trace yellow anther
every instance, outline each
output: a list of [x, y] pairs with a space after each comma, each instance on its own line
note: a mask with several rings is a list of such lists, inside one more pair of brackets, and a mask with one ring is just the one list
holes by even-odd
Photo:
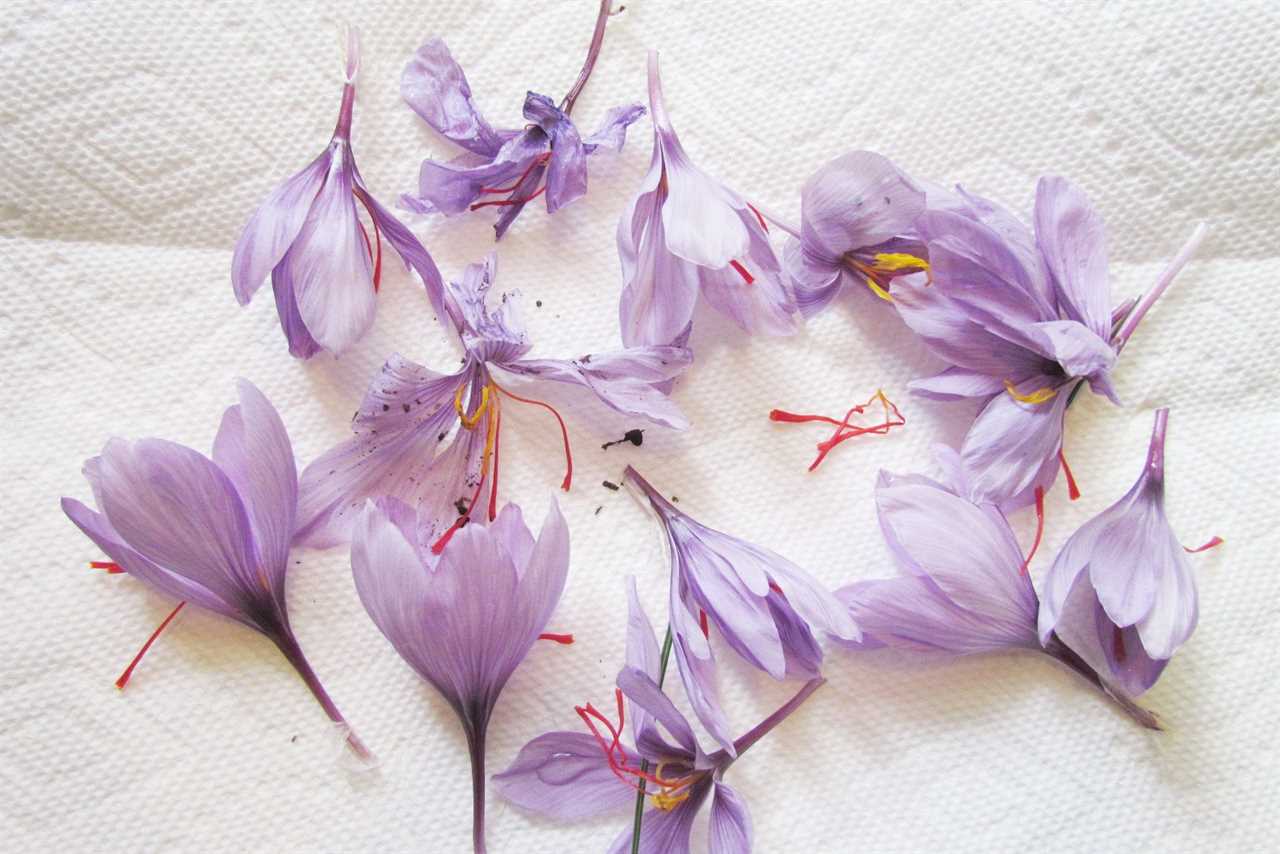
[[1028, 394], [1023, 394], [1017, 391], [1016, 386], [1009, 380], [1004, 380], [1004, 386], [1008, 394], [1014, 399], [1019, 402], [1033, 405], [1037, 405], [1045, 402], [1055, 397], [1058, 390], [1050, 387], [1043, 387]]
[[651, 795], [655, 807], [660, 810], [669, 811], [689, 797], [690, 781], [688, 777], [669, 780], [663, 777], [663, 768], [669, 763], [665, 761], [660, 761], [654, 771], [654, 777], [661, 787], [660, 791]]
[[663, 811], [669, 811], [689, 797], [689, 792], [687, 788], [679, 791], [673, 794], [669, 794], [665, 792], [660, 792], [652, 796], [653, 803], [656, 808]]
[[894, 301], [893, 297], [872, 278], [868, 276], [865, 282], [873, 294], [886, 301], [890, 302]]
[[930, 269], [928, 261], [906, 253], [882, 253], [874, 256], [874, 270], [890, 272], [908, 268], [918, 268], [925, 271]]
[[455, 407], [464, 428], [469, 430], [474, 428], [486, 410], [489, 403], [490, 387], [486, 384], [481, 390], [481, 401], [475, 412], [468, 416], [465, 412], [462, 402], [462, 395], [467, 386], [463, 385], [459, 387], [455, 395]]

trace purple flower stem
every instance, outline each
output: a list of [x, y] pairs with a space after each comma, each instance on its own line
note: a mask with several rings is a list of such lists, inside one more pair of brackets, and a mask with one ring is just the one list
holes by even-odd
[[1153, 432], [1150, 442], [1146, 466], [1152, 479], [1156, 483], [1162, 483], [1164, 463], [1164, 447], [1169, 411], [1168, 407], [1156, 409]]
[[301, 677], [331, 721], [346, 728], [347, 732], [347, 744], [356, 756], [366, 762], [373, 758], [372, 754], [356, 734], [332, 700], [303, 654], [299, 645], [291, 633], [286, 630], [279, 637], [273, 638], [279, 649]]
[[577, 99], [587, 82], [593, 70], [600, 53], [608, 19], [611, 15], [612, 0], [601, 0], [600, 6], [592, 38], [586, 59], [577, 79], [569, 92], [563, 100], [560, 108], [566, 115], [570, 114]]
[[336, 139], [349, 140], [351, 130], [355, 88], [353, 83], [349, 82], [344, 85], [338, 120], [333, 134]]
[[1174, 279], [1196, 252], [1208, 231], [1207, 224], [1200, 223], [1175, 257], [1161, 275], [1154, 286], [1142, 299], [1125, 320], [1120, 329], [1116, 334], [1113, 343], [1117, 353], [1121, 351], [1145, 315], [1172, 283]]
[[1044, 647], [1044, 652], [1070, 668], [1113, 700], [1128, 716], [1142, 727], [1157, 731], [1163, 730], [1156, 715], [1107, 685], [1095, 670], [1090, 666], [1073, 650], [1060, 640], [1056, 634], [1051, 635]]
[[[637, 795], [636, 801], [631, 849], [632, 854], [639, 854], [639, 841], [645, 803], [645, 793], [647, 786], [644, 776], [649, 769], [649, 763], [647, 759], [642, 759], [640, 773], [640, 790]], [[660, 668], [657, 682], [659, 689], [663, 685], [673, 642], [673, 635], [670, 625], [668, 625], [661, 651]]]
[[733, 742], [736, 753], [739, 757], [747, 750], [784, 720], [804, 702], [820, 687], [826, 682], [825, 678], [818, 677], [808, 681], [793, 697], [745, 734]]
[[475, 854], [486, 854], [484, 823], [485, 815], [486, 780], [485, 775], [485, 726], [475, 728], [468, 726], [465, 727], [471, 763], [473, 792], [473, 844]]

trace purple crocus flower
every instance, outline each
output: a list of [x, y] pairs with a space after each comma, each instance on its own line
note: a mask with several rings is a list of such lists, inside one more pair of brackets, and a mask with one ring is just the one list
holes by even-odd
[[400, 656], [448, 702], [462, 723], [471, 756], [474, 812], [473, 833], [475, 852], [484, 852], [485, 741], [490, 715], [505, 684], [541, 635], [563, 592], [569, 561], [568, 528], [554, 500], [536, 542], [516, 505], [507, 504], [490, 524], [468, 525], [438, 559], [425, 555], [419, 544], [414, 510], [393, 498], [367, 503], [352, 539], [352, 565], [357, 591], [369, 615]]
[[903, 319], [949, 367], [938, 375], [913, 382], [912, 391], [938, 400], [977, 398], [986, 401], [961, 446], [961, 457], [977, 500], [995, 502], [1009, 511], [1030, 504], [1053, 484], [1059, 467], [1066, 407], [1083, 384], [1118, 403], [1109, 373], [1134, 329], [1192, 255], [1206, 232], [1201, 225], [1143, 300], [1111, 310], [1104, 223], [1081, 191], [1060, 177], [1043, 177], [1037, 187], [1034, 234], [1008, 212], [988, 201], [961, 192], [955, 204], [923, 214], [915, 225], [927, 244], [932, 283], [904, 281], [895, 291], [895, 303]]
[[776, 553], [702, 525], [672, 505], [634, 469], [628, 465], [623, 479], [643, 494], [661, 523], [671, 555], [670, 598], [670, 628], [679, 671], [694, 712], [709, 732], [731, 756], [735, 751], [727, 720], [721, 708], [716, 683], [716, 663], [707, 637], [713, 625], [732, 649], [746, 661], [779, 680], [792, 676], [810, 678], [818, 675], [823, 655], [814, 634], [818, 629], [850, 642], [862, 638], [859, 628], [839, 600], [808, 573]]
[[[444, 312], [443, 284], [437, 267], [417, 238], [374, 198], [363, 182], [355, 162], [350, 139], [359, 50], [353, 30], [349, 34], [345, 84], [337, 126], [327, 149], [309, 165], [275, 189], [249, 219], [235, 248], [232, 263], [232, 285], [239, 304], [246, 305], [270, 273], [280, 321], [293, 356], [306, 359], [323, 349], [336, 354], [347, 350], [366, 333], [373, 323], [381, 274], [383, 235], [405, 264], [420, 274], [435, 312]], [[361, 205], [374, 230], [372, 242], [359, 214]]]
[[629, 345], [661, 345], [687, 342], [698, 293], [718, 311], [736, 321], [747, 333], [788, 334], [797, 331], [800, 319], [795, 300], [768, 237], [768, 227], [759, 211], [690, 161], [672, 127], [663, 98], [656, 51], [648, 57], [649, 101], [656, 136], [650, 169], [637, 196], [632, 200], [619, 222], [617, 241], [625, 285], [619, 306], [623, 342]]
[[466, 151], [445, 164], [428, 158], [421, 165], [418, 196], [404, 195], [401, 202], [413, 212], [451, 215], [492, 206], [504, 208], [494, 227], [499, 240], [528, 203], [544, 193], [547, 212], [552, 214], [587, 192], [587, 158], [600, 149], [621, 150], [628, 126], [645, 113], [642, 106], [635, 104], [609, 110], [600, 128], [584, 140], [569, 116], [598, 59], [612, 0], [602, 0], [586, 61], [574, 86], [558, 106], [549, 97], [528, 91], [522, 113], [528, 124], [521, 130], [492, 128], [476, 108], [464, 73], [439, 37], [425, 43], [406, 66], [401, 77], [402, 98], [431, 127]]
[[[976, 504], [948, 487], [920, 475], [895, 476], [882, 471], [875, 493], [880, 526], [901, 573], [895, 578], [857, 582], [837, 592], [864, 632], [861, 641], [845, 644], [860, 649], [890, 647], [917, 652], [939, 652], [961, 655], [1008, 650], [1040, 651], [1068, 666], [1111, 697], [1129, 716], [1145, 727], [1159, 729], [1155, 715], [1133, 703], [1126, 694], [1103, 679], [1080, 655], [1049, 630], [1042, 641], [1037, 632], [1038, 602], [1021, 549], [1002, 512], [992, 504]], [[958, 470], [958, 460], [944, 460], [953, 471]]]
[[[715, 854], [749, 854], [753, 827], [744, 801], [722, 778], [736, 759], [796, 710], [826, 680], [811, 678], [794, 697], [750, 731], [732, 742], [733, 751], [721, 749], [707, 755], [702, 749], [688, 721], [661, 689], [663, 665], [653, 629], [637, 598], [633, 579], [629, 579], [629, 615], [626, 664], [617, 677], [617, 726], [591, 704], [576, 709], [589, 732], [554, 731], [540, 735], [523, 747], [510, 767], [493, 778], [503, 798], [534, 813], [565, 821], [622, 812], [647, 797], [651, 802], [640, 818], [638, 851], [647, 854], [689, 854], [692, 823], [709, 796], [712, 800], [710, 819], [710, 850]], [[612, 842], [609, 854], [624, 854], [633, 850], [634, 828], [629, 827]], [[624, 742], [625, 714], [624, 695], [631, 707], [631, 743]]]
[[302, 473], [298, 541], [322, 548], [348, 540], [354, 517], [367, 499], [391, 495], [412, 505], [424, 516], [423, 536], [429, 538], [437, 553], [459, 527], [480, 517], [486, 487], [490, 519], [496, 512], [502, 407], [508, 403], [537, 406], [549, 411], [559, 424], [568, 466], [561, 488], [569, 489], [573, 470], [567, 428], [558, 411], [541, 398], [557, 389], [587, 397], [591, 403], [677, 430], [688, 424], [674, 403], [654, 386], [680, 374], [692, 360], [688, 350], [674, 347], [638, 347], [571, 360], [523, 358], [531, 347], [513, 295], [504, 295], [499, 309], [490, 312], [485, 303], [496, 273], [496, 259], [491, 255], [482, 263], [469, 266], [460, 282], [451, 283], [450, 301], [465, 351], [462, 367], [453, 374], [440, 374], [393, 354], [373, 383], [353, 421], [354, 436], [317, 459]]
[[912, 236], [914, 223], [925, 210], [926, 193], [888, 159], [871, 151], [854, 151], [835, 158], [816, 172], [802, 188], [801, 229], [783, 228], [792, 234], [784, 253], [784, 266], [794, 286], [796, 302], [806, 317], [826, 308], [844, 288], [864, 286], [881, 299], [892, 301], [888, 288], [894, 278], [928, 269], [922, 243]]
[[1123, 498], [1080, 528], [1064, 545], [1043, 583], [1045, 594], [1039, 608], [1040, 637], [1049, 639], [1059, 627], [1095, 635], [1112, 677], [1129, 695], [1140, 695], [1154, 684], [1177, 648], [1187, 641], [1196, 626], [1198, 611], [1196, 583], [1184, 549], [1171, 529], [1164, 510], [1164, 446], [1168, 409], [1159, 409], [1156, 416], [1146, 463], [1139, 479]]
[[[366, 747], [349, 728], [303, 655], [289, 622], [285, 592], [290, 542], [295, 520], [298, 482], [291, 444], [278, 413], [256, 387], [243, 379], [238, 386], [240, 404], [226, 409], [209, 458], [189, 448], [160, 439], [109, 440], [100, 455], [87, 461], [83, 470], [95, 496], [97, 512], [72, 498], [62, 498], [62, 510], [113, 562], [102, 566], [124, 571], [162, 595], [212, 611], [262, 633], [276, 645], [301, 676], [331, 720], [347, 729], [347, 743], [360, 758], [370, 758]], [[136, 660], [116, 684], [122, 688]]]

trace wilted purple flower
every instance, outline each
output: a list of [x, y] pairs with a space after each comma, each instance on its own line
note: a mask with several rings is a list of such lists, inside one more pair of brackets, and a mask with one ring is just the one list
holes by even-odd
[[720, 703], [716, 683], [716, 663], [707, 637], [713, 625], [728, 645], [746, 661], [780, 680], [793, 675], [808, 678], [818, 675], [823, 655], [814, 634], [819, 629], [853, 642], [862, 636], [850, 614], [834, 595], [802, 569], [774, 552], [704, 526], [673, 506], [629, 465], [623, 478], [643, 494], [661, 523], [671, 556], [670, 597], [670, 626], [679, 672], [694, 711], [709, 733], [732, 755], [735, 750]]
[[[290, 542], [295, 520], [298, 482], [291, 444], [278, 413], [256, 387], [243, 379], [238, 386], [240, 404], [226, 409], [213, 446], [212, 460], [187, 447], [160, 439], [110, 440], [99, 456], [86, 461], [84, 472], [95, 495], [97, 513], [75, 499], [63, 498], [60, 506], [70, 519], [111, 558], [112, 564], [165, 596], [193, 604], [236, 621], [268, 637], [296, 669], [332, 721], [346, 728], [348, 745], [363, 759], [370, 755], [335, 706], [302, 653], [289, 623], [285, 592]], [[132, 666], [116, 684], [122, 688]]]
[[713, 308], [731, 318], [749, 333], [790, 334], [798, 329], [800, 320], [795, 300], [768, 237], [768, 228], [762, 215], [739, 196], [691, 163], [672, 127], [663, 99], [656, 52], [650, 52], [648, 62], [649, 97], [655, 137], [652, 163], [638, 195], [632, 200], [619, 222], [617, 241], [625, 286], [619, 307], [623, 342], [629, 345], [685, 344], [699, 291]]
[[[688, 854], [692, 823], [708, 796], [712, 796], [709, 849], [717, 854], [749, 854], [753, 827], [744, 802], [723, 780], [724, 773], [737, 758], [796, 710], [825, 680], [812, 678], [794, 697], [750, 731], [732, 742], [733, 749], [704, 754], [688, 721], [661, 690], [662, 668], [656, 637], [635, 593], [634, 579], [629, 579], [629, 615], [626, 664], [617, 677], [617, 726], [591, 704], [575, 708], [590, 732], [555, 731], [542, 734], [523, 747], [510, 767], [493, 778], [502, 797], [534, 813], [564, 821], [622, 812], [647, 796], [652, 804], [641, 816], [638, 851], [648, 854]], [[628, 827], [609, 847], [610, 854], [632, 852], [634, 828]], [[625, 722], [624, 696], [630, 701], [632, 745], [622, 741]]]
[[569, 563], [568, 529], [554, 500], [536, 542], [516, 505], [508, 503], [492, 523], [471, 525], [459, 533], [438, 559], [426, 557], [418, 545], [417, 521], [411, 508], [393, 498], [368, 502], [353, 535], [352, 566], [358, 594], [369, 615], [403, 659], [442, 695], [460, 718], [467, 740], [472, 765], [474, 814], [473, 835], [476, 853], [484, 851], [485, 741], [490, 715], [505, 684], [541, 635], [562, 594]]
[[[267, 275], [271, 276], [280, 321], [292, 355], [306, 359], [323, 349], [337, 354], [351, 347], [372, 326], [381, 276], [383, 234], [407, 266], [420, 274], [434, 310], [439, 314], [445, 311], [443, 285], [439, 271], [424, 247], [367, 189], [356, 166], [350, 139], [355, 82], [359, 64], [358, 44], [353, 30], [349, 35], [345, 83], [338, 122], [328, 148], [307, 167], [274, 190], [250, 218], [236, 246], [232, 261], [232, 282], [237, 301], [246, 306]], [[375, 233], [372, 242], [360, 217], [357, 202], [363, 207]]]
[[1196, 626], [1198, 611], [1196, 584], [1185, 551], [1171, 529], [1164, 510], [1164, 446], [1168, 409], [1159, 409], [1155, 415], [1155, 423], [1146, 462], [1140, 478], [1122, 499], [1081, 527], [1064, 545], [1044, 581], [1045, 594], [1039, 608], [1040, 637], [1047, 639], [1060, 627], [1094, 635], [1112, 676], [1129, 695], [1140, 695], [1154, 684], [1177, 648], [1186, 642]]
[[864, 632], [861, 642], [845, 644], [862, 650], [886, 646], [918, 652], [935, 651], [960, 655], [1016, 649], [1042, 652], [1070, 667], [1117, 702], [1136, 721], [1147, 728], [1160, 728], [1153, 714], [1133, 703], [1123, 691], [1114, 688], [1051, 631], [1045, 634], [1043, 646], [1037, 632], [1038, 601], [1021, 550], [1002, 512], [992, 504], [977, 504], [934, 481], [919, 475], [894, 476], [882, 471], [875, 493], [880, 527], [902, 574], [893, 578], [858, 582], [836, 592]]
[[567, 429], [559, 413], [545, 401], [528, 395], [531, 388], [539, 397], [555, 388], [582, 393], [594, 403], [668, 427], [682, 430], [688, 423], [675, 405], [655, 384], [675, 378], [691, 361], [688, 350], [672, 347], [638, 347], [571, 360], [523, 359], [530, 346], [515, 298], [506, 294], [496, 312], [485, 306], [494, 279], [496, 259], [491, 254], [484, 263], [468, 266], [460, 283], [451, 283], [450, 303], [466, 353], [458, 372], [443, 376], [394, 354], [373, 383], [353, 421], [355, 436], [335, 447], [307, 467], [301, 477], [298, 540], [320, 548], [348, 540], [353, 517], [367, 498], [392, 495], [417, 508], [424, 518], [423, 534], [439, 552], [455, 530], [482, 515], [476, 511], [489, 487], [489, 518], [496, 513], [502, 405], [507, 401], [538, 406], [550, 411], [560, 426], [568, 468], [561, 488], [569, 489], [573, 472]]
[[895, 292], [895, 304], [904, 320], [949, 367], [938, 375], [913, 382], [912, 391], [936, 399], [985, 398], [985, 405], [964, 439], [961, 455], [976, 500], [996, 502], [1008, 511], [1032, 503], [1037, 491], [1047, 491], [1057, 476], [1066, 407], [1086, 380], [1093, 391], [1118, 401], [1109, 374], [1132, 331], [1195, 251], [1206, 230], [1201, 225], [1148, 294], [1134, 308], [1132, 302], [1111, 310], [1104, 223], [1081, 191], [1060, 177], [1042, 177], [1037, 187], [1034, 235], [1011, 214], [989, 201], [961, 192], [955, 204], [923, 214], [915, 226], [927, 243], [932, 283], [904, 282]]
[[865, 286], [878, 297], [892, 302], [888, 287], [894, 278], [928, 269], [922, 243], [913, 237], [912, 226], [925, 209], [926, 193], [884, 156], [868, 151], [853, 151], [828, 162], [807, 181], [802, 191], [801, 228], [792, 231], [784, 253], [784, 266], [794, 286], [797, 305], [807, 317], [822, 311], [845, 286]]
[[586, 61], [574, 86], [558, 106], [547, 96], [528, 91], [522, 113], [528, 124], [521, 130], [493, 129], [475, 107], [465, 75], [442, 40], [436, 37], [424, 44], [406, 66], [401, 79], [402, 97], [432, 128], [467, 151], [446, 164], [428, 158], [421, 165], [418, 196], [404, 195], [401, 202], [413, 212], [452, 215], [491, 206], [504, 208], [494, 228], [499, 240], [528, 202], [545, 193], [547, 213], [553, 213], [587, 192], [587, 158], [601, 148], [621, 150], [627, 127], [645, 113], [640, 104], [611, 108], [600, 128], [583, 140], [569, 116], [598, 59], [612, 0], [602, 0]]

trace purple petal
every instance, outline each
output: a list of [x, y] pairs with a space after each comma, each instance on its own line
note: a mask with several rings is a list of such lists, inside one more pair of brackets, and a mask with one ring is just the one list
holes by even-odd
[[700, 752], [696, 738], [687, 720], [649, 675], [633, 667], [627, 666], [618, 675], [616, 684], [631, 701], [664, 727], [689, 756], [698, 756]]
[[721, 706], [717, 682], [717, 668], [710, 649], [697, 621], [675, 594], [676, 582], [673, 578], [672, 586], [673, 590], [669, 614], [673, 636], [672, 650], [689, 703], [702, 726], [729, 755], [736, 755], [733, 746], [733, 739], [728, 720]]
[[811, 317], [827, 307], [847, 282], [843, 265], [816, 256], [798, 239], [790, 238], [785, 245], [782, 259], [784, 271], [790, 279], [797, 307], [805, 318]]
[[[639, 854], [690, 854], [690, 836], [694, 819], [710, 791], [712, 785], [709, 777], [703, 777], [690, 788], [688, 797], [669, 810], [655, 808], [647, 809], [643, 815], [639, 843]], [[629, 854], [632, 850], [633, 827], [629, 821], [627, 826], [614, 840], [609, 849], [609, 854]]]
[[310, 333], [300, 315], [289, 267], [282, 263], [276, 266], [272, 272], [273, 291], [281, 326], [289, 346], [289, 353], [297, 358], [308, 359], [323, 350]]
[[[661, 667], [659, 647], [652, 625], [639, 599], [634, 576], [627, 576], [628, 618], [625, 661], [627, 667], [634, 669], [656, 681]], [[645, 729], [650, 717], [643, 708], [633, 704], [631, 723], [633, 736]]]
[[436, 264], [421, 242], [386, 208], [380, 204], [364, 186], [357, 172], [356, 179], [361, 198], [378, 228], [408, 267], [416, 271], [421, 277], [431, 303], [432, 310], [442, 317], [447, 313], [443, 280]]
[[280, 261], [301, 230], [312, 204], [323, 185], [330, 166], [332, 150], [328, 149], [308, 166], [275, 189], [249, 219], [235, 247], [232, 262], [232, 284], [237, 300], [245, 306], [270, 272]]
[[[764, 232], [752, 214], [742, 211], [741, 216], [750, 236], [749, 252], [741, 261], [722, 269], [698, 268], [698, 276], [703, 295], [711, 306], [737, 323], [743, 329], [750, 334], [789, 335], [797, 331], [800, 325], [800, 317], [794, 296], [781, 273], [781, 266]], [[745, 277], [738, 267], [746, 271]]]
[[471, 91], [463, 70], [452, 57], [444, 41], [435, 37], [422, 45], [406, 65], [401, 77], [401, 95], [413, 110], [438, 132], [457, 144], [480, 155], [493, 156], [502, 145], [503, 139], [487, 122], [473, 104]]
[[[617, 241], [624, 283], [624, 288], [620, 302], [620, 319], [623, 343], [629, 346], [664, 346], [673, 344], [690, 325], [699, 289], [696, 267], [673, 255], [667, 250], [664, 224], [658, 209], [659, 201], [657, 192], [643, 192], [635, 198], [619, 222]], [[656, 182], [652, 169], [649, 178]]]
[[1043, 388], [1056, 388], [1057, 392], [1053, 399], [1037, 404], [1019, 402], [1006, 392], [996, 395], [988, 402], [969, 429], [961, 450], [961, 456], [970, 478], [975, 499], [995, 503], [1009, 511], [1034, 503], [1034, 490], [1039, 485], [1046, 493], [1057, 476], [1066, 408], [1072, 385], [1057, 386], [1058, 380], [1042, 376], [1033, 376], [1017, 384], [1016, 389], [1023, 396]]
[[243, 603], [247, 591], [261, 591], [263, 581], [275, 581], [259, 574], [259, 564], [249, 519], [237, 490], [227, 475], [206, 457], [188, 448], [161, 439], [144, 439], [132, 444], [116, 439], [107, 443], [100, 458], [101, 509], [113, 529], [128, 546], [153, 563], [193, 581], [227, 603]]
[[547, 165], [546, 178], [546, 205], [549, 213], [554, 213], [558, 209], [584, 195], [587, 190], [587, 176], [586, 153], [576, 128], [567, 116], [562, 112], [545, 96], [528, 92], [524, 107], [524, 118], [537, 123], [550, 140], [551, 157]]
[[888, 159], [871, 151], [853, 151], [836, 158], [823, 166], [806, 182], [802, 190], [802, 236], [805, 246], [816, 255], [834, 261], [851, 252], [873, 246], [909, 231], [917, 218], [925, 210], [925, 193]]
[[261, 569], [273, 577], [278, 588], [283, 589], [283, 578], [295, 525], [298, 496], [298, 478], [292, 447], [283, 423], [274, 407], [257, 388], [245, 379], [238, 382], [240, 403], [225, 411], [212, 451], [213, 460], [230, 479], [244, 504], [257, 546]]
[[619, 151], [623, 148], [628, 127], [647, 112], [640, 103], [610, 108], [607, 112], [599, 127], [582, 141], [588, 154], [592, 154], [601, 147]]
[[1074, 321], [1064, 320], [1039, 323], [1031, 327], [1035, 334], [1042, 336], [1044, 341], [1044, 351], [1060, 364], [1067, 377], [1091, 377], [1104, 374], [1112, 368], [1116, 359], [1116, 353], [1108, 341], [1099, 337], [1081, 324]]
[[298, 236], [280, 263], [287, 269], [301, 318], [314, 340], [331, 353], [341, 353], [354, 344], [372, 325], [376, 304], [370, 254], [356, 213], [351, 172], [341, 157], [335, 157], [324, 187], [318, 195]]
[[1004, 392], [1003, 381], [997, 376], [958, 367], [951, 367], [934, 376], [912, 380], [908, 387], [911, 392], [930, 399], [947, 401], [974, 398], [983, 398]]
[[735, 791], [724, 783], [716, 781], [710, 814], [709, 831], [709, 854], [751, 854], [753, 831], [751, 820], [745, 804]]
[[572, 821], [624, 810], [635, 802], [636, 790], [619, 780], [610, 767], [604, 751], [592, 735], [586, 733], [550, 732], [537, 737], [523, 747], [509, 768], [491, 778], [502, 797], [522, 808], [550, 818]]
[[1085, 325], [1104, 341], [1111, 338], [1111, 307], [1105, 227], [1102, 219], [1083, 192], [1065, 179], [1055, 176], [1043, 176], [1037, 186], [1035, 208], [1036, 240], [1054, 279], [1059, 304], [1068, 317]]

